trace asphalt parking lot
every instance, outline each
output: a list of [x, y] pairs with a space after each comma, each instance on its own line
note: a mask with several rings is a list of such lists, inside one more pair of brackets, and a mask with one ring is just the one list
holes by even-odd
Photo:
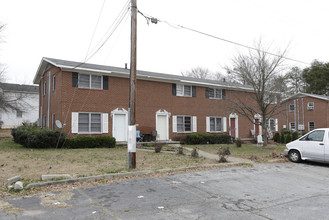
[[4, 207], [0, 212], [0, 219], [327, 219], [329, 215], [329, 166], [312, 163], [295, 164], [291, 163], [283, 163], [281, 164], [258, 164], [253, 167], [232, 167], [189, 173], [172, 175], [164, 178], [138, 178], [116, 183], [101, 185], [97, 187], [73, 189], [62, 193], [52, 193], [24, 198], [18, 198], [0, 201], [0, 206]]

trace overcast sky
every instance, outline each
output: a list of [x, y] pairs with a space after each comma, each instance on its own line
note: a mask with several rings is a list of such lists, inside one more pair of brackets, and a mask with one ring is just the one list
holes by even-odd
[[[233, 0], [227, 1], [209, 0], [137, 0], [138, 9], [144, 14], [159, 18], [162, 22], [156, 24], [148, 23], [142, 15], [138, 14], [138, 25], [137, 68], [142, 70], [173, 74], [179, 74], [183, 71], [199, 66], [207, 68], [212, 71], [222, 71], [222, 66], [230, 65], [230, 60], [239, 52], [246, 50], [238, 46], [189, 31], [181, 28], [177, 28], [176, 24], [232, 41], [247, 45], [253, 46], [255, 41], [261, 38], [266, 43], [270, 45], [273, 53], [278, 49], [284, 50], [290, 44], [287, 57], [309, 63], [316, 59], [321, 61], [328, 62], [329, 40], [328, 18], [329, 2], [325, 0], [278, 0], [274, 1], [254, 0]], [[4, 43], [0, 44], [0, 63], [7, 65], [6, 77], [8, 82], [31, 84], [42, 57], [47, 57], [77, 61], [85, 61], [90, 43], [89, 56], [99, 43], [109, 29], [128, 1], [122, 0], [93, 0], [0, 0], [0, 22], [6, 24], [6, 29], [1, 33]], [[130, 62], [130, 14], [128, 12], [114, 33], [100, 50], [87, 61], [91, 63], [121, 67]], [[305, 67], [305, 65], [288, 61], [287, 64]], [[95, 34], [94, 33], [98, 18], [99, 20]]]

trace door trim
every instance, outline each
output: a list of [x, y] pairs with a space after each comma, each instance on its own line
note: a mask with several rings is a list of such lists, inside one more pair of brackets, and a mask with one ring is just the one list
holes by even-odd
[[238, 125], [238, 115], [235, 113], [231, 113], [229, 116], [229, 126], [230, 130], [229, 131], [229, 135], [231, 135], [231, 118], [234, 118], [235, 120], [235, 138], [238, 138], [239, 136], [238, 130], [239, 132]]
[[[156, 113], [156, 130], [160, 130], [158, 128], [159, 124], [158, 120], [158, 116], [166, 116], [166, 127], [167, 125], [165, 139], [163, 140], [169, 140], [169, 119], [171, 115], [171, 113], [170, 113], [165, 110], [160, 109], [160, 111], [159, 109]], [[156, 139], [159, 140], [159, 138], [157, 135]]]
[[125, 137], [123, 141], [127, 141], [128, 139], [127, 140], [128, 126], [128, 111], [123, 108], [119, 109], [120, 108], [117, 108], [111, 112], [112, 124], [112, 137], [114, 137], [115, 118], [116, 115], [125, 115], [125, 128], [126, 132]]

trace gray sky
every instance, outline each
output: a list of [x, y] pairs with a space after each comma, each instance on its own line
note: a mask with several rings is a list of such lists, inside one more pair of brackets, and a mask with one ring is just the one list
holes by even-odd
[[[325, 0], [315, 0], [311, 1], [299, 0], [278, 0], [274, 1], [254, 0], [232, 0], [228, 1], [210, 0], [137, 0], [138, 9], [146, 15], [156, 17], [163, 21], [156, 24], [147, 24], [146, 19], [138, 14], [138, 25], [137, 69], [172, 74], [179, 74], [183, 71], [199, 66], [207, 68], [212, 71], [222, 71], [222, 66], [229, 65], [231, 58], [239, 52], [246, 52], [243, 48], [226, 42], [200, 35], [175, 26], [177, 24], [243, 44], [252, 46], [256, 40], [261, 38], [266, 43], [270, 45], [273, 53], [278, 49], [284, 50], [290, 42], [289, 51], [287, 57], [309, 63], [316, 59], [328, 63], [329, 39], [328, 23], [329, 19], [329, 3]], [[2, 35], [5, 43], [0, 44], [0, 62], [7, 66], [6, 78], [8, 82], [31, 84], [42, 57], [47, 57], [84, 62], [104, 0], [0, 0], [0, 22], [8, 25]], [[106, 43], [88, 62], [92, 63], [122, 67], [126, 63], [130, 64], [130, 15], [129, 12]], [[90, 49], [95, 48], [107, 31], [128, 1], [124, 0], [106, 0], [99, 21]], [[305, 65], [288, 61], [287, 65], [296, 65], [303, 68]]]

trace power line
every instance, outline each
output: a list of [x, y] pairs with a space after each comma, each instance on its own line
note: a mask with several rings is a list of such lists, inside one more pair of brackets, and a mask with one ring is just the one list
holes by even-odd
[[128, 0], [112, 24], [105, 33], [102, 38], [94, 48], [92, 51], [93, 51], [89, 57], [88, 60], [96, 54], [106, 43], [110, 37], [111, 37], [128, 13], [129, 9], [128, 5], [129, 5], [130, 0]]
[[145, 18], [153, 23], [152, 20], [157, 20], [157, 22], [163, 22], [167, 24], [171, 27], [178, 29], [183, 29], [196, 33], [209, 37], [226, 42], [232, 44], [249, 49], [249, 50], [253, 50], [264, 53], [281, 58], [295, 62], [304, 64], [309, 65], [310, 65], [310, 63], [298, 60], [280, 55], [274, 53], [259, 49], [243, 44], [230, 40], [225, 39], [214, 35], [191, 28], [187, 27], [177, 24], [172, 23], [164, 20], [161, 20], [152, 16], [146, 15], [139, 11], [138, 11], [141, 15], [145, 17]]
[[105, 4], [106, 0], [103, 0], [103, 3], [100, 11], [99, 14], [95, 27], [93, 32], [92, 37], [89, 44], [88, 49], [86, 54], [85, 59], [86, 60], [91, 46], [94, 36], [96, 32], [96, 30], [98, 26], [102, 12]]

